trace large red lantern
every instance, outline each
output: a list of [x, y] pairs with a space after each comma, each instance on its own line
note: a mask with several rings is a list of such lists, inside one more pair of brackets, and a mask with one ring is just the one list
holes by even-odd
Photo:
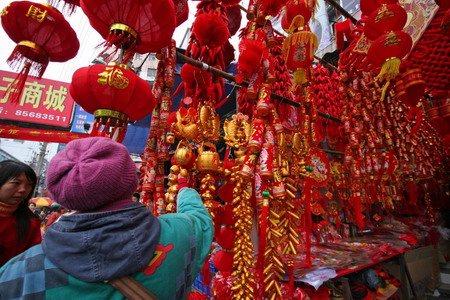
[[360, 3], [360, 8], [363, 15], [369, 16], [372, 12], [379, 8], [381, 5], [386, 4], [397, 4], [398, 2], [398, 0], [361, 0]]
[[364, 28], [364, 33], [369, 39], [374, 40], [384, 33], [390, 31], [397, 31], [402, 30], [405, 25], [407, 21], [407, 14], [404, 8], [399, 5], [393, 4], [383, 5], [381, 6], [370, 14], [366, 21], [366, 24]]
[[401, 31], [392, 32], [386, 33], [376, 39], [369, 48], [368, 55], [369, 60], [375, 68], [381, 67], [381, 71], [377, 77], [380, 81], [387, 80], [388, 82], [398, 75], [401, 62], [401, 59], [408, 54], [412, 46], [412, 39], [406, 32]]
[[189, 13], [189, 7], [187, 1], [188, 0], [175, 0], [173, 1], [174, 3], [175, 9], [176, 25], [177, 27], [183, 23], [188, 19]]
[[[124, 50], [122, 62], [126, 63], [133, 57], [135, 53], [159, 53], [161, 49], [170, 45], [172, 36], [176, 26], [176, 20], [174, 3], [170, 0], [135, 0], [131, 1], [123, 0], [81, 0], [81, 7], [88, 18], [92, 27], [105, 39], [105, 48], [104, 52], [115, 45], [116, 49], [111, 53], [115, 53], [119, 49]], [[108, 60], [113, 55], [109, 55]]]
[[113, 63], [109, 65], [95, 65], [79, 69], [74, 73], [70, 87], [70, 93], [74, 99], [83, 109], [89, 113], [94, 114], [95, 121], [91, 135], [95, 135], [108, 136], [119, 142], [122, 142], [126, 132], [126, 127], [128, 122], [139, 120], [151, 113], [155, 105], [155, 100], [149, 84], [138, 76], [125, 65], [121, 64]]
[[[294, 72], [294, 83], [292, 88], [294, 88], [298, 85], [301, 85], [309, 81], [311, 64], [314, 59], [314, 54], [318, 46], [318, 39], [315, 34], [307, 30], [304, 30], [295, 32], [287, 37], [284, 41], [282, 51], [286, 61], [286, 67]], [[294, 19], [293, 22], [294, 23], [299, 19]]]
[[40, 79], [44, 73], [49, 62], [64, 62], [76, 56], [79, 48], [79, 42], [75, 33], [68, 22], [64, 19], [63, 15], [51, 6], [27, 1], [16, 1], [11, 3], [2, 10], [1, 15], [1, 22], [5, 31], [12, 40], [17, 44], [7, 61], [12, 68], [18, 69], [22, 68], [19, 75], [9, 87], [7, 93], [11, 92], [10, 100], [14, 103], [18, 102], [28, 75], [35, 76]]

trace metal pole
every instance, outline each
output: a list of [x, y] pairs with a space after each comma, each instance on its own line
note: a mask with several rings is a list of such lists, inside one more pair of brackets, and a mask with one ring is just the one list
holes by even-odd
[[36, 183], [35, 196], [38, 196], [39, 190], [40, 181], [41, 173], [42, 168], [45, 157], [47, 150], [48, 143], [47, 142], [43, 142], [41, 146], [40, 152], [38, 158], [36, 169], [37, 181]]
[[343, 15], [345, 17], [348, 19], [350, 19], [353, 24], [356, 24], [357, 22], [356, 18], [355, 18], [341, 6], [333, 0], [324, 0], [327, 2]]

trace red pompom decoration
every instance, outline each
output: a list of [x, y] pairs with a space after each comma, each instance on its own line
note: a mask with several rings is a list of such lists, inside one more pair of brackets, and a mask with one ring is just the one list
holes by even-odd
[[384, 5], [380, 7], [371, 13], [367, 19], [366, 24], [364, 28], [364, 33], [369, 39], [374, 40], [384, 33], [391, 31], [397, 31], [402, 30], [405, 25], [407, 21], [407, 14], [404, 8], [399, 5], [395, 4], [388, 5]]
[[235, 253], [230, 252], [226, 252], [222, 250], [220, 250], [214, 255], [213, 259], [213, 263], [214, 265], [219, 271], [224, 272], [231, 272], [233, 268], [234, 254]]
[[261, 69], [261, 62], [263, 58], [267, 55], [267, 51], [263, 44], [260, 40], [245, 39], [240, 42], [239, 47], [240, 56], [239, 56], [237, 69], [240, 74], [245, 77], [248, 77], [255, 73]]
[[220, 246], [225, 249], [230, 249], [234, 248], [235, 243], [234, 241], [236, 234], [237, 230], [233, 228], [226, 227], [222, 227], [219, 236], [217, 237], [217, 241]]
[[210, 48], [214, 48], [224, 46], [230, 36], [227, 24], [223, 20], [221, 17], [213, 13], [204, 13], [196, 17], [192, 27], [192, 31], [195, 37], [201, 46], [206, 46]]

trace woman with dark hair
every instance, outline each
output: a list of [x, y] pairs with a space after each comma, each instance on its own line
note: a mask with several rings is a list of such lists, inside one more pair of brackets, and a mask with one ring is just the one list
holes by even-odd
[[5, 160], [0, 163], [0, 266], [4, 265], [8, 260], [29, 248], [41, 242], [40, 222], [30, 210], [28, 207], [28, 202], [32, 195], [37, 182], [37, 178], [33, 169], [28, 165], [18, 161], [9, 160]]

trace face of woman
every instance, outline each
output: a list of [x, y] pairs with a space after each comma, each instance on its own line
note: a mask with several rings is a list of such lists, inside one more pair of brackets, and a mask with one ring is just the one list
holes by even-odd
[[22, 201], [31, 193], [32, 189], [32, 182], [29, 181], [24, 173], [16, 178], [11, 178], [4, 184], [0, 188], [0, 202], [13, 205], [19, 204]]

